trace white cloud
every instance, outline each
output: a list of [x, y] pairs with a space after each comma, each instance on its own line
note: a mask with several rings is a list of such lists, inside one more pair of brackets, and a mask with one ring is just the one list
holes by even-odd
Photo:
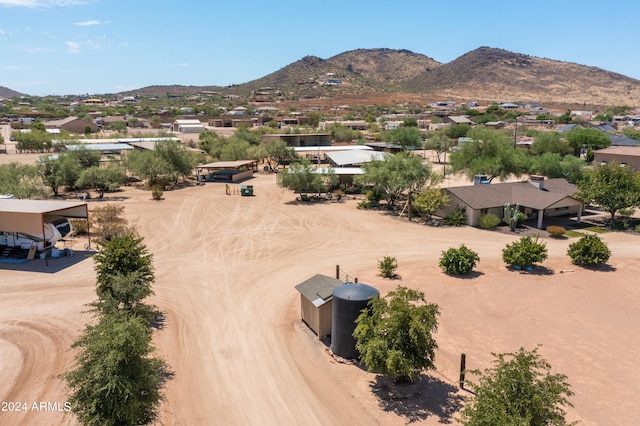
[[80, 26], [89, 26], [100, 25], [109, 24], [110, 22], [111, 21], [106, 21], [102, 22], [98, 20], [89, 20], [87, 21], [79, 22], [75, 23], [75, 25]]
[[71, 41], [67, 41], [66, 43], [67, 47], [67, 52], [69, 53], [76, 54], [81, 53], [80, 47], [80, 43], [75, 42]]
[[0, 0], [0, 6], [11, 7], [45, 8], [61, 6], [73, 6], [87, 4], [87, 1], [83, 0]]

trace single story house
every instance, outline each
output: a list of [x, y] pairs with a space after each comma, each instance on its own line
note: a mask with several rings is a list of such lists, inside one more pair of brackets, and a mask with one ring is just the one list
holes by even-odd
[[98, 126], [94, 123], [90, 121], [84, 120], [74, 116], [73, 116], [62, 119], [49, 121], [43, 123], [45, 129], [60, 129], [65, 130], [71, 133], [80, 134], [84, 134], [86, 129], [89, 128], [93, 134], [99, 130]]
[[611, 162], [631, 167], [633, 170], [640, 171], [640, 146], [612, 146], [610, 147], [594, 151], [594, 164], [605, 164]]
[[207, 129], [205, 127], [200, 120], [194, 119], [179, 119], [174, 121], [172, 125], [172, 129], [174, 132], [185, 133], [200, 133]]
[[436, 211], [436, 215], [446, 217], [456, 208], [464, 208], [467, 216], [467, 224], [471, 226], [478, 226], [480, 217], [484, 214], [492, 213], [503, 219], [505, 204], [518, 205], [520, 210], [530, 218], [537, 218], [537, 228], [542, 230], [544, 217], [559, 216], [571, 214], [577, 215], [577, 222], [580, 222], [584, 204], [575, 197], [578, 188], [563, 178], [546, 179], [542, 176], [532, 175], [528, 181], [506, 183], [484, 184], [482, 179], [475, 180], [480, 184], [446, 188], [445, 190], [450, 199], [449, 205]]

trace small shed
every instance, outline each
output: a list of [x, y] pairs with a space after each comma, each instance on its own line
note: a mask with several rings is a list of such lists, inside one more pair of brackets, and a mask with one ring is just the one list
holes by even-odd
[[320, 274], [319, 273], [294, 287], [301, 293], [301, 314], [302, 320], [318, 337], [321, 340], [331, 335], [332, 321], [332, 295], [334, 289], [345, 284], [340, 280]]

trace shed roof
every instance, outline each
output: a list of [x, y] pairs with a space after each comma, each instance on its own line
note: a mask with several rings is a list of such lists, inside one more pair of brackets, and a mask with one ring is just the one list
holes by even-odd
[[302, 296], [311, 302], [317, 307], [321, 306], [327, 302], [332, 298], [333, 290], [338, 287], [344, 284], [342, 281], [337, 279], [320, 274], [317, 274], [294, 287], [300, 292]]
[[568, 197], [572, 197], [577, 191], [577, 187], [564, 179], [549, 179], [544, 181], [544, 189], [540, 189], [528, 181], [464, 186], [447, 188], [447, 190], [475, 210], [480, 209], [501, 207], [506, 203], [517, 204], [535, 209], [545, 209]]

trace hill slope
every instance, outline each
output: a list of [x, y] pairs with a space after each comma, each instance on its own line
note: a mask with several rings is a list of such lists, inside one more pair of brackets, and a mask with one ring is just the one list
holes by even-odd
[[517, 101], [521, 100], [562, 103], [587, 104], [630, 105], [640, 97], [640, 81], [615, 73], [598, 68], [560, 61], [539, 58], [488, 47], [481, 47], [462, 56], [449, 63], [428, 71], [407, 82], [407, 87], [414, 91], [444, 93], [457, 97], [490, 100]]

